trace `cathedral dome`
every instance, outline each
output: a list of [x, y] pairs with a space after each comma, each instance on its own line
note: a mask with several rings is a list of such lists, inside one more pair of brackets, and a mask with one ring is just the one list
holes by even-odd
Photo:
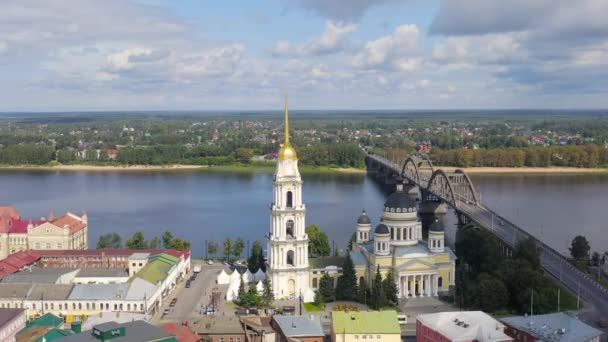
[[371, 221], [368, 215], [367, 215], [365, 210], [363, 210], [361, 215], [359, 217], [357, 221], [358, 224], [371, 224]]
[[416, 212], [416, 203], [406, 192], [398, 190], [389, 196], [385, 202], [384, 206], [386, 211], [397, 212]]
[[388, 228], [385, 224], [381, 223], [377, 225], [374, 232], [377, 235], [389, 235], [390, 233]]

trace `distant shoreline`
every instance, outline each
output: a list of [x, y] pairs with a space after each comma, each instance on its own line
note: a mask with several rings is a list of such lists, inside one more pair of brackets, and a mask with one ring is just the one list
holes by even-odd
[[[270, 171], [274, 170], [274, 165], [221, 165], [217, 166], [199, 165], [176, 164], [164, 165], [104, 165], [68, 164], [66, 165], [59, 164], [55, 165], [0, 165], [0, 170], [13, 170], [66, 171], [101, 171], [105, 172], [124, 171], [153, 171], [206, 170], [229, 171]], [[435, 166], [435, 168], [440, 168], [449, 171], [460, 169], [469, 174], [589, 174], [608, 173], [608, 168], [584, 168], [562, 167], [474, 167], [464, 168]], [[318, 167], [303, 165], [300, 168], [301, 172], [332, 172], [348, 174], [365, 174], [367, 170], [356, 168], [344, 168]]]

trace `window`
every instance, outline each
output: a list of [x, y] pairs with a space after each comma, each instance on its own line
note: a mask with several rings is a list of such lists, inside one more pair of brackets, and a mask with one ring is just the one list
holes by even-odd
[[143, 263], [139, 263], [139, 266], [143, 266]]
[[381, 339], [381, 335], [377, 335], [377, 339]]
[[293, 206], [293, 195], [291, 191], [288, 191], [286, 195], [286, 205], [288, 208], [292, 208]]
[[390, 239], [393, 240], [394, 238], [394, 229], [392, 226], [390, 229]]
[[229, 338], [229, 342], [234, 342], [234, 340], [231, 336], [231, 338]]
[[439, 277], [438, 280], [438, 287], [442, 287], [442, 283], [443, 283], [442, 277]]
[[286, 233], [287, 237], [289, 237], [293, 238], [294, 236], [294, 221], [290, 220], [288, 220], [286, 224]]
[[357, 339], [359, 338], [359, 335], [354, 335], [354, 338]]
[[317, 278], [313, 278], [312, 283], [312, 287], [316, 289], [318, 285], [318, 280]]
[[78, 309], [81, 310], [82, 308], [82, 303], [78, 303]]
[[220, 342], [224, 342], [224, 337], [220, 337], [219, 340]]
[[51, 310], [54, 310], [54, 303], [51, 303], [50, 306]]
[[236, 340], [236, 342], [240, 342], [240, 338], [237, 337]]
[[46, 249], [51, 249], [52, 247], [51, 248], [51, 243], [46, 243]]
[[136, 263], [132, 263], [132, 266], [135, 267], [136, 265]]
[[367, 339], [367, 335], [362, 335], [362, 339]]
[[290, 250], [287, 252], [286, 261], [288, 265], [293, 266], [295, 265], [294, 258], [294, 251], [292, 250]]

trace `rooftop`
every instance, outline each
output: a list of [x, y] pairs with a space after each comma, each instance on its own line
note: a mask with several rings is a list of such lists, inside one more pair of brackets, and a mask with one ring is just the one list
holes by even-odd
[[139, 272], [137, 272], [136, 276], [145, 280], [153, 284], [157, 284], [160, 281], [164, 280], [175, 265], [179, 263], [179, 259], [171, 255], [164, 253], [160, 253], [149, 257], [148, 262]]
[[129, 260], [146, 260], [150, 255], [150, 253], [133, 253], [130, 257], [129, 255]]
[[[160, 341], [177, 341], [173, 335], [157, 327], [140, 320], [121, 324], [114, 322], [110, 322], [95, 326], [94, 329], [104, 331], [110, 329], [125, 327], [125, 336], [117, 337], [110, 340], [113, 342], [137, 342]], [[91, 329], [78, 334], [69, 336], [60, 340], [63, 342], [99, 342], [100, 340], [94, 337]]]
[[80, 269], [76, 276], [77, 277], [128, 277], [129, 275], [127, 270], [122, 268], [84, 268]]
[[275, 315], [273, 319], [286, 337], [298, 337], [319, 336], [323, 336], [325, 335], [321, 326], [320, 317], [316, 316], [297, 316]]
[[530, 316], [519, 316], [502, 318], [501, 321], [510, 326], [519, 330], [525, 331], [541, 339], [548, 341], [570, 342], [581, 341], [587, 341], [602, 335], [602, 331], [596, 329], [582, 322], [576, 318], [565, 313], [555, 313], [551, 314]]
[[485, 313], [480, 311], [461, 311], [459, 312], [444, 312], [429, 314], [424, 314], [417, 316], [417, 320], [426, 326], [438, 332], [447, 338], [453, 341], [470, 341], [475, 340], [480, 342], [509, 341], [513, 339], [504, 333], [504, 325]]
[[29, 292], [27, 296], [27, 300], [64, 300], [69, 297], [71, 292], [74, 285], [68, 284], [34, 284], [32, 288]]
[[15, 309], [4, 308], [0, 309], [0, 328], [4, 327], [7, 324], [20, 315], [24, 314], [25, 310], [23, 309]]
[[70, 300], [109, 300], [124, 299], [130, 286], [129, 283], [119, 283], [115, 284], [77, 284], [73, 286], [73, 289], [69, 297]]
[[397, 320], [397, 315], [395, 311], [372, 311], [346, 312], [334, 311], [332, 314], [332, 325], [334, 333], [363, 334], [369, 333], [372, 334], [401, 334], [401, 330]]
[[6, 276], [2, 279], [1, 283], [28, 283], [51, 284], [59, 283], [61, 277], [69, 273], [78, 271], [78, 269], [70, 268], [50, 268], [32, 267]]
[[25, 299], [27, 296], [30, 290], [33, 286], [33, 284], [6, 284], [0, 283], [0, 299]]
[[193, 331], [198, 334], [209, 335], [236, 334], [234, 335], [244, 334], [245, 332], [238, 316], [205, 316], [192, 322], [190, 326]]
[[197, 342], [201, 339], [186, 326], [174, 324], [175, 323], [169, 323], [162, 326], [161, 329], [176, 336], [180, 342]]

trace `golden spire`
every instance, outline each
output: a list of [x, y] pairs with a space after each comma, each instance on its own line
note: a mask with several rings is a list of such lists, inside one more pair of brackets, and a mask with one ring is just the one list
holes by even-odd
[[285, 96], [285, 100], [284, 119], [285, 140], [284, 144], [286, 145], [289, 145], [289, 124], [288, 105], [288, 96], [286, 92]]
[[296, 150], [290, 145], [289, 138], [289, 125], [288, 102], [288, 98], [286, 93], [285, 97], [284, 128], [285, 132], [284, 143], [279, 152], [278, 157], [279, 160], [297, 160]]

